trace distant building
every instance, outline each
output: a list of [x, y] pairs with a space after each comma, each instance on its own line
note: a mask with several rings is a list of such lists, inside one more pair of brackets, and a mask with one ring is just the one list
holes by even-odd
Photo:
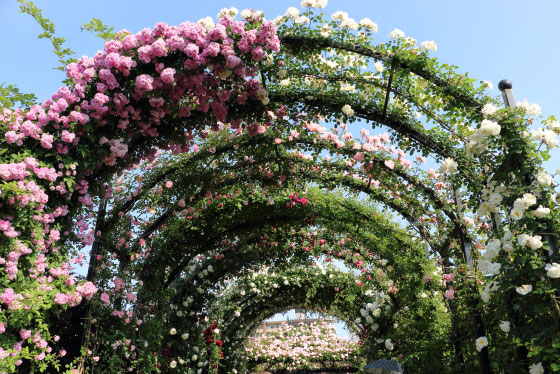
[[318, 318], [307, 318], [306, 315], [305, 310], [300, 309], [296, 309], [295, 319], [291, 319], [290, 320], [288, 316], [286, 321], [264, 321], [260, 323], [254, 331], [251, 336], [254, 337], [258, 337], [269, 334], [273, 333], [279, 328], [283, 325], [288, 325], [292, 326], [297, 325], [301, 323], [308, 325], [314, 323], [326, 323], [333, 333], [336, 333], [336, 329], [333, 324], [333, 320]]

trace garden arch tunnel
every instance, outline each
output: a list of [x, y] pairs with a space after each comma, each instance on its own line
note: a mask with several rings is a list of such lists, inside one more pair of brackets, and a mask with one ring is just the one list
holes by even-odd
[[[11, 370], [28, 370], [40, 362], [59, 360], [63, 342], [83, 340], [84, 350], [103, 351], [108, 341], [122, 341], [127, 334], [138, 340], [134, 362], [127, 344], [108, 361], [142, 372], [159, 363], [149, 342], [136, 333], [131, 323], [142, 313], [141, 330], [157, 340], [170, 323], [154, 319], [158, 312], [148, 283], [172, 284], [199, 255], [219, 250], [224, 238], [206, 233], [218, 222], [235, 230], [235, 224], [244, 221], [267, 236], [275, 233], [274, 213], [291, 228], [311, 231], [314, 224], [338, 229], [332, 221], [334, 207], [304, 204], [290, 192], [303, 192], [310, 182], [325, 191], [337, 187], [364, 192], [409, 221], [408, 234], [426, 240], [447, 270], [461, 281], [445, 280], [445, 288], [453, 284], [458, 297], [449, 303], [450, 319], [440, 322], [456, 338], [461, 331], [471, 346], [454, 347], [460, 364], [487, 373], [511, 367], [518, 371], [529, 368], [528, 350], [537, 350], [538, 362], [552, 363], [559, 345], [556, 325], [559, 320], [556, 273], [543, 272], [544, 264], [554, 262], [553, 242], [542, 243], [537, 233], [556, 231], [554, 189], [540, 165], [545, 154], [538, 154], [537, 144], [519, 135], [532, 115], [531, 108], [497, 110], [481, 85], [437, 62], [411, 40], [400, 37], [385, 45], [373, 46], [370, 26], [360, 24], [359, 36], [334, 19], [328, 31], [296, 25], [287, 16], [278, 26], [254, 11], [238, 22], [225, 15], [216, 25], [184, 23], [176, 27], [160, 24], [135, 34], [119, 33], [93, 58], [83, 58], [67, 67], [71, 84], [40, 105], [1, 112], [3, 193], [0, 197], [3, 210], [0, 245], [5, 257], [2, 319], [6, 321], [5, 343], [17, 348], [5, 350], [5, 366]], [[219, 214], [216, 191], [236, 191], [246, 198], [259, 196], [259, 205], [241, 207], [230, 223]], [[76, 285], [68, 273], [68, 262], [80, 244], [93, 244], [88, 282]], [[56, 339], [52, 328], [62, 313], [89, 318], [85, 331]], [[361, 132], [365, 142], [359, 142], [347, 128], [359, 118], [391, 130], [391, 138]], [[166, 250], [179, 254], [179, 243], [203, 239], [208, 246], [179, 264], [164, 256]], [[405, 154], [418, 151], [442, 162], [440, 173], [411, 168]], [[311, 193], [337, 203], [342, 212], [359, 214], [358, 200], [344, 205], [349, 196], [330, 197], [326, 191]], [[198, 234], [172, 229], [184, 224], [191, 212], [208, 220]], [[102, 318], [118, 328], [97, 340], [90, 336], [92, 319]], [[258, 237], [238, 230], [228, 241], [246, 240], [247, 253], [263, 244]], [[500, 330], [487, 326], [508, 319], [519, 345], [511, 346]], [[141, 261], [153, 241], [153, 269], [144, 274], [132, 271]], [[353, 220], [370, 231], [383, 221], [361, 213]], [[78, 359], [81, 368], [96, 366], [93, 353], [80, 358], [75, 355], [61, 359], [64, 364]], [[124, 174], [124, 184], [113, 177], [130, 169], [146, 171], [146, 188], [137, 185], [139, 174]], [[266, 203], [270, 196], [291, 206], [289, 215]], [[147, 172], [155, 159], [163, 166], [160, 174]], [[536, 140], [551, 147], [550, 135], [535, 134]], [[165, 155], [198, 150], [196, 154], [177, 159]], [[205, 210], [180, 213], [177, 204]], [[487, 346], [473, 340], [488, 336], [494, 345]], [[516, 169], [510, 161], [514, 156], [526, 160]], [[23, 338], [29, 330], [38, 337], [35, 343]], [[107, 201], [115, 216], [106, 218], [104, 212]], [[313, 223], [302, 222], [298, 214], [309, 214]], [[246, 213], [269, 215], [261, 222]], [[422, 287], [421, 273], [410, 283]], [[321, 16], [308, 12], [312, 24]], [[252, 264], [271, 261], [257, 256]], [[479, 293], [490, 307], [481, 308]], [[220, 291], [205, 282], [207, 292]], [[202, 290], [202, 302], [213, 295]], [[94, 203], [100, 202], [95, 223]], [[407, 248], [422, 248], [408, 240]], [[539, 291], [527, 295], [528, 285]], [[366, 69], [378, 61], [375, 72]], [[389, 140], [401, 149], [389, 148]], [[504, 293], [489, 293], [499, 287]], [[245, 188], [243, 182], [258, 186]]]

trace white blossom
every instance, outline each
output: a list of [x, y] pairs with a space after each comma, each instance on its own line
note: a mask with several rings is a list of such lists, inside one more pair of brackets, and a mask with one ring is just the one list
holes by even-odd
[[552, 130], [543, 128], [540, 128], [531, 130], [531, 137], [536, 140], [540, 141], [546, 145], [548, 149], [556, 148], [559, 144], [557, 137], [556, 132]]
[[376, 62], [374, 65], [375, 68], [377, 72], [383, 72], [384, 68], [383, 64], [380, 62]]
[[547, 275], [551, 278], [560, 278], [560, 264], [556, 263], [551, 263], [553, 264], [547, 264], [545, 267], [546, 272], [547, 270]]
[[552, 177], [547, 173], [544, 171], [542, 171], [538, 173], [537, 172], [536, 179], [540, 186], [546, 186], [551, 185], [552, 181]]
[[501, 130], [501, 126], [496, 122], [485, 119], [485, 120], [482, 121], [481, 126], [479, 130], [482, 135], [485, 136], [494, 136], [499, 135], [499, 134]]
[[228, 15], [232, 17], [235, 17], [239, 12], [239, 11], [237, 8], [233, 7], [230, 8], [224, 8], [219, 12], [217, 16], [219, 19], [223, 18]]
[[552, 121], [554, 122], [547, 123], [547, 127], [551, 130], [556, 131], [560, 130], [560, 122], [558, 121]]
[[522, 295], [525, 295], [531, 292], [532, 290], [532, 285], [521, 285], [521, 286], [516, 288], [516, 292]]
[[495, 105], [491, 103], [486, 103], [481, 110], [481, 112], [485, 118], [490, 115], [494, 114], [498, 109]]
[[391, 351], [392, 350], [394, 349], [394, 345], [391, 340], [392, 339], [386, 339], [385, 341], [385, 345], [386, 349]]
[[301, 15], [302, 16], [299, 16], [294, 19], [294, 23], [298, 25], [306, 24], [310, 22], [309, 18], [305, 16]]
[[445, 173], [446, 172], [452, 173], [456, 171], [457, 171], [458, 165], [456, 161], [451, 158], [446, 158], [442, 164], [440, 168], [440, 171]]
[[542, 109], [541, 108], [538, 104], [534, 103], [528, 103], [526, 98], [521, 102], [516, 102], [517, 106], [523, 109], [531, 116], [537, 116], [541, 113]]
[[541, 362], [540, 362], [536, 364], [532, 364], [529, 369], [529, 374], [544, 374], [544, 370], [543, 366]]
[[483, 83], [483, 84], [487, 85], [488, 89], [492, 90], [494, 88], [492, 82], [488, 80], [484, 80]]
[[297, 8], [293, 7], [289, 7], [286, 11], [284, 15], [284, 16], [293, 20], [295, 20], [299, 15], [299, 11]]
[[502, 321], [499, 325], [500, 328], [503, 332], [507, 332], [506, 333], [510, 331], [510, 322], [508, 321]]
[[513, 209], [510, 213], [511, 218], [515, 220], [519, 220], [522, 219], [525, 211], [524, 209], [519, 209], [515, 208], [517, 209]]
[[542, 206], [541, 204], [537, 209], [533, 211], [533, 214], [538, 218], [542, 218], [550, 214], [550, 209]]
[[320, 32], [321, 36], [326, 37], [330, 36], [332, 32], [332, 30], [328, 24], [323, 24], [320, 30]]
[[338, 21], [342, 22], [348, 18], [349, 17], [347, 12], [342, 11], [338, 11], [334, 13], [331, 16], [334, 21]]
[[350, 105], [347, 104], [342, 107], [342, 112], [348, 117], [350, 117], [354, 115], [355, 113], [353, 109], [352, 109]]
[[401, 30], [399, 29], [395, 29], [389, 33], [388, 37], [392, 39], [400, 39], [405, 37], [405, 33]]
[[172, 360], [169, 364], [169, 365], [171, 368], [175, 368], [177, 366], [177, 362], [174, 360]]
[[210, 17], [206, 17], [204, 18], [199, 20], [197, 23], [203, 27], [208, 31], [212, 30], [215, 26], [213, 19]]
[[355, 20], [351, 18], [347, 18], [341, 23], [340, 27], [346, 29], [355, 30], [358, 28], [358, 24]]
[[174, 328], [171, 328], [169, 332], [170, 335], [175, 335], [177, 332], [178, 331]]
[[377, 32], [378, 30], [378, 25], [370, 19], [368, 18], [364, 18], [359, 21], [359, 25], [363, 27], [372, 31], [373, 32]]
[[475, 343], [477, 351], [480, 352], [483, 348], [488, 346], [488, 339], [484, 336], [476, 339]]
[[422, 41], [420, 48], [424, 50], [429, 51], [427, 50], [437, 51], [437, 46], [435, 42], [433, 41], [424, 41], [423, 43]]

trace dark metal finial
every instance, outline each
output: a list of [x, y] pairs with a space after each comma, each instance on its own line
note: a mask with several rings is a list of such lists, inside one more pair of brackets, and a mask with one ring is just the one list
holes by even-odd
[[504, 90], [508, 89], [512, 89], [512, 83], [511, 81], [507, 79], [504, 79], [500, 81], [498, 85], [499, 90], [503, 92]]

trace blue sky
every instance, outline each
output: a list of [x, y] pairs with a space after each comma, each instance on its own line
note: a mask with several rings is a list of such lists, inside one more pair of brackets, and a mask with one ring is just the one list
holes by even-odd
[[[554, 0], [483, 0], [458, 1], [440, 0], [401, 0], [397, 1], [359, 0], [330, 0], [325, 12], [332, 14], [338, 10], [347, 11], [354, 19], [369, 18], [379, 24], [378, 41], [383, 43], [392, 29], [398, 28], [419, 41], [434, 40], [438, 46], [438, 51], [432, 55], [444, 63], [458, 65], [461, 72], [468, 72], [471, 77], [492, 81], [495, 87], [493, 92], [498, 95], [497, 83], [505, 77], [513, 81], [516, 100], [527, 99], [542, 106], [544, 115], [557, 114], [560, 101], [560, 75], [558, 68], [560, 53], [558, 38], [560, 34], [560, 1]], [[194, 21], [207, 16], [215, 17], [221, 8], [234, 6], [241, 10], [247, 8], [260, 9], [271, 19], [284, 13], [289, 6], [300, 7], [300, 0], [267, 1], [247, 0], [215, 0], [209, 1], [175, 0], [146, 1], [142, 0], [100, 0], [92, 1], [50, 0], [36, 0], [35, 4], [56, 24], [57, 35], [67, 38], [67, 46], [74, 50], [78, 56], [87, 55], [93, 56], [102, 47], [102, 41], [87, 32], [80, 32], [80, 26], [94, 17], [119, 30], [124, 28], [134, 32], [162, 21], [172, 25], [188, 20]], [[42, 31], [32, 18], [18, 12], [18, 5], [15, 0], [0, 0], [0, 82], [17, 84], [23, 92], [35, 93], [41, 101], [57, 90], [64, 74], [52, 69], [59, 64], [48, 41], [35, 38]], [[547, 163], [552, 171], [560, 165], [556, 156]]]

